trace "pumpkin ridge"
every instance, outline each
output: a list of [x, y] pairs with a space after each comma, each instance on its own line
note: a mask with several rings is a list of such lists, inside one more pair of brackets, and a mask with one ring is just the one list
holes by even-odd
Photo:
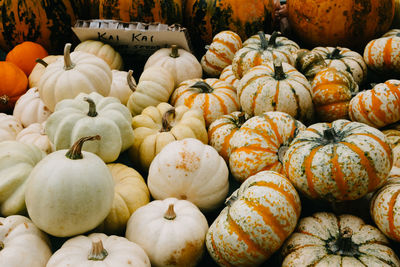
[[397, 86], [391, 83], [385, 83], [385, 84], [389, 89], [396, 97], [399, 103], [400, 103], [400, 83], [399, 86]]
[[339, 163], [338, 160], [338, 155], [336, 152], [337, 147], [335, 146], [332, 147], [333, 152], [332, 152], [334, 156], [332, 158], [332, 175], [341, 194], [344, 199], [347, 194], [348, 190], [348, 187], [343, 178], [344, 176]]
[[241, 128], [241, 130], [256, 134], [262, 137], [263, 139], [264, 140], [272, 146], [278, 149], [279, 143], [277, 145], [276, 143], [272, 141], [270, 137], [272, 137], [273, 136], [263, 133], [265, 132], [259, 131], [261, 129], [255, 129], [244, 126], [244, 127]]
[[259, 151], [270, 152], [268, 153], [276, 154], [276, 151], [271, 149], [272, 148], [267, 148], [263, 147], [258, 144], [251, 144], [251, 145], [239, 147], [234, 149], [233, 152], [239, 152], [243, 151], [247, 153], [252, 154]]
[[221, 67], [216, 65], [217, 64], [213, 64], [208, 61], [207, 57], [204, 57], [203, 62], [204, 64], [205, 62], [206, 66], [216, 71], [221, 72], [224, 68]]
[[396, 233], [394, 223], [394, 206], [396, 205], [397, 199], [400, 193], [400, 190], [399, 190], [393, 194], [389, 202], [388, 207], [388, 214], [389, 232], [391, 236], [396, 238], [397, 240], [400, 239], [400, 235]]
[[237, 129], [233, 129], [229, 134], [225, 136], [224, 141], [222, 145], [222, 147], [220, 151], [221, 153], [221, 155], [224, 159], [229, 160], [228, 151], [230, 143], [230, 141], [232, 137], [237, 131]]
[[[360, 96], [362, 96], [363, 95], [359, 95], [358, 99], [354, 98], [353, 97], [354, 101], [359, 100], [358, 104], [359, 110], [359, 111], [362, 116], [367, 122], [370, 125], [374, 125], [374, 124], [371, 120], [368, 115], [368, 113], [365, 108], [364, 98]], [[351, 108], [350, 111], [350, 115], [351, 117], [354, 116], [354, 115]], [[351, 103], [350, 106], [352, 106]]]
[[365, 133], [355, 133], [351, 135], [358, 135], [367, 136], [373, 139], [379, 143], [385, 150], [387, 154], [388, 157], [391, 158], [390, 162], [391, 160], [392, 162], [392, 155], [390, 146], [374, 135]]
[[372, 48], [374, 45], [376, 41], [376, 40], [377, 39], [373, 40], [367, 45], [368, 51], [368, 61], [372, 64], [374, 64], [375, 61], [372, 54]]
[[[232, 102], [233, 103], [235, 104], [236, 110], [239, 110], [240, 106], [239, 108], [238, 100], [237, 102], [236, 99], [232, 97], [232, 95], [227, 92], [223, 91], [219, 92], [216, 92], [222, 94], [228, 97]], [[226, 114], [229, 112], [227, 111], [225, 112], [223, 113]]]
[[216, 255], [215, 256], [224, 266], [228, 267], [232, 267], [232, 265], [224, 259], [224, 258], [218, 249], [219, 248], [215, 245], [215, 241], [213, 235], [214, 235], [212, 231], [208, 233], [210, 234], [211, 245], [213, 249], [213, 251]]
[[[277, 109], [277, 107], [279, 103], [279, 98], [280, 86], [280, 82], [278, 79], [276, 86], [275, 92], [273, 106], [275, 112]], [[291, 88], [293, 87], [289, 84], [289, 85]], [[298, 102], [297, 103], [298, 105]]]
[[238, 94], [239, 100], [243, 91], [243, 88], [249, 87], [247, 86], [255, 80], [259, 79], [260, 78], [267, 77], [269, 76], [264, 73], [260, 73], [259, 75], [255, 75], [249, 79], [248, 79], [244, 85], [240, 86], [241, 90], [240, 91], [238, 90], [239, 91]]
[[[372, 107], [379, 107], [383, 104], [382, 102], [377, 95], [381, 93], [374, 90], [372, 90], [371, 93], [371, 103]], [[375, 108], [373, 112], [373, 113], [378, 119], [380, 121], [386, 124], [387, 123], [386, 116], [387, 115], [384, 111], [379, 108]]]
[[313, 148], [308, 156], [307, 155], [304, 161], [305, 169], [305, 170], [307, 178], [307, 183], [310, 191], [310, 195], [314, 198], [317, 198], [318, 196], [318, 195], [315, 190], [313, 182], [314, 175], [312, 171], [311, 170], [312, 161], [316, 153], [319, 149], [323, 147], [323, 146], [320, 145]]
[[[276, 124], [267, 114], [264, 114], [262, 117], [264, 118], [267, 123], [268, 123], [275, 134], [277, 138], [278, 142], [278, 145], [283, 143], [283, 140], [281, 135], [280, 134]], [[296, 127], [292, 127], [294, 131], [294, 129]]]
[[391, 57], [392, 53], [392, 44], [393, 38], [388, 38], [387, 43], [386, 41], [385, 46], [383, 50], [383, 59], [384, 67], [389, 69], [392, 63]]
[[[304, 114], [300, 114], [307, 111], [300, 108], [300, 99], [298, 94], [291, 82], [288, 82], [290, 89], [291, 90], [296, 101], [296, 109], [295, 114], [297, 115], [293, 117], [296, 119], [300, 118], [298, 117], [303, 117]], [[299, 108], [300, 109], [300, 113], [299, 110]]]
[[207, 119], [211, 112], [210, 109], [210, 104], [209, 102], [210, 94], [206, 93], [204, 96], [203, 110], [204, 114], [204, 118]]
[[[235, 45], [231, 42], [224, 41], [223, 39], [221, 40], [222, 39], [217, 39], [213, 41], [213, 42], [222, 44], [223, 45], [229, 49], [232, 54], [234, 54], [236, 51]], [[231, 62], [231, 60], [230, 60], [225, 57], [223, 57], [223, 58], [225, 62], [230, 64]], [[228, 33], [231, 35], [233, 34]], [[215, 54], [217, 54], [216, 52]]]

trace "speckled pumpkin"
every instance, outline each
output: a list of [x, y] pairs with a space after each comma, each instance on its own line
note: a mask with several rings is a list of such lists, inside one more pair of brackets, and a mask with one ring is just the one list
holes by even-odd
[[[400, 37], [400, 29], [392, 29], [390, 30], [383, 35], [382, 37]], [[400, 5], [400, 1], [396, 0], [396, 3], [397, 1]]]
[[242, 46], [242, 41], [239, 35], [232, 31], [222, 31], [215, 35], [211, 44], [207, 46], [207, 50], [205, 54], [201, 60], [201, 65], [205, 73], [213, 77], [219, 76], [224, 68], [231, 64], [235, 54]]
[[365, 124], [346, 120], [337, 120], [331, 123], [318, 123], [310, 126], [299, 134], [291, 143], [283, 159], [286, 174], [298, 190], [313, 199], [325, 199], [332, 202], [358, 199], [375, 190], [385, 182], [393, 163], [392, 151], [387, 139], [382, 132]]
[[364, 59], [367, 65], [372, 69], [380, 73], [389, 74], [387, 73], [398, 75], [400, 74], [400, 37], [396, 36], [391, 36], [389, 37], [384, 37], [372, 40], [368, 43], [364, 50]]
[[225, 82], [214, 78], [207, 79], [195, 79], [187, 80], [181, 83], [178, 88], [175, 89], [170, 99], [170, 103], [174, 106], [185, 105], [190, 108], [198, 108], [202, 110], [207, 127], [214, 121], [223, 115], [225, 115], [240, 109], [240, 105], [237, 96], [236, 91], [232, 86]]
[[263, 65], [256, 66], [248, 71], [242, 78], [239, 83], [238, 90], [238, 96], [243, 110], [250, 116], [259, 115], [268, 111], [279, 111], [284, 112], [305, 123], [311, 122], [314, 112], [310, 84], [303, 74], [297, 71], [294, 67], [287, 63], [276, 63], [268, 62]]
[[400, 80], [389, 80], [384, 83], [380, 83], [374, 86], [372, 90], [363, 91], [358, 94], [350, 101], [349, 108], [349, 115], [351, 120], [361, 122], [377, 128], [380, 128], [396, 122], [400, 120]]
[[322, 70], [316, 74], [312, 82], [312, 99], [314, 104], [315, 112], [318, 117], [320, 122], [331, 122], [338, 119], [350, 119], [348, 114], [350, 101], [354, 95], [358, 92], [359, 88], [357, 84], [350, 73], [331, 67]]
[[238, 79], [237, 79], [232, 70], [232, 65], [228, 65], [230, 66], [225, 67], [222, 71], [219, 77], [220, 80], [225, 81], [231, 85], [237, 90], [238, 86], [240, 80]]
[[0, 142], [2, 141], [11, 140], [15, 140], [18, 134], [23, 128], [23, 127], [19, 120], [15, 117], [4, 113], [0, 113]]
[[296, 120], [286, 113], [274, 111], [270, 111], [248, 119], [231, 139], [229, 163], [230, 170], [234, 178], [240, 182], [244, 181], [250, 176], [258, 172], [266, 170], [271, 170], [279, 172], [283, 172], [282, 161], [282, 156], [290, 143], [298, 133], [306, 128], [301, 122]]
[[300, 47], [293, 41], [283, 36], [279, 36], [279, 32], [274, 32], [270, 35], [260, 31], [257, 35], [253, 35], [243, 43], [243, 48], [236, 52], [235, 56], [232, 62], [232, 69], [235, 75], [239, 79], [241, 79], [245, 73], [253, 67], [276, 59], [294, 65], [295, 59], [294, 57], [297, 51]]
[[320, 212], [312, 215], [312, 216], [301, 219], [295, 231], [285, 243], [282, 249], [282, 255], [283, 259], [282, 267], [305, 266], [332, 266], [353, 267], [358, 266], [375, 267], [389, 267], [400, 266], [400, 262], [396, 254], [389, 246], [389, 242], [383, 234], [375, 227], [365, 224], [363, 220], [355, 216], [346, 214], [338, 216], [332, 213]]
[[221, 266], [259, 266], [271, 256], [271, 254], [278, 250], [286, 239], [294, 230], [300, 215], [301, 207], [299, 196], [293, 186], [287, 178], [280, 174], [272, 171], [264, 171], [248, 178], [227, 200], [225, 207], [209, 228], [206, 237], [206, 246], [209, 253], [214, 260]]
[[385, 134], [388, 139], [390, 144], [391, 144], [393, 155], [393, 166], [396, 167], [400, 168], [400, 130], [390, 129], [388, 130], [383, 130], [382, 132]]
[[311, 82], [316, 74], [323, 69], [327, 67], [324, 59], [320, 54], [308, 49], [301, 49], [297, 51], [296, 56], [295, 65], [294, 65], [298, 71], [299, 71]]

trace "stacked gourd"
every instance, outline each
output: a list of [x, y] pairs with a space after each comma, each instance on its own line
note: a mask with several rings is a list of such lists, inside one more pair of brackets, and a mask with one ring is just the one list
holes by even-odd
[[[196, 266], [204, 259], [205, 251], [219, 266], [259, 266], [281, 249], [282, 266], [305, 266], [329, 263], [355, 265], [400, 266], [400, 262], [387, 239], [400, 240], [400, 227], [397, 221], [397, 199], [399, 195], [400, 129], [395, 126], [400, 120], [400, 86], [398, 62], [400, 37], [395, 30], [368, 44], [363, 55], [344, 47], [316, 47], [308, 51], [278, 32], [258, 32], [244, 41], [234, 32], [226, 30], [216, 34], [200, 61], [191, 53], [174, 45], [156, 51], [147, 61], [137, 83], [119, 53], [108, 44], [91, 40], [80, 43], [72, 52], [70, 44], [66, 44], [63, 55], [32, 52], [32, 58], [8, 64], [8, 73], [19, 77], [17, 83], [3, 79], [14, 87], [10, 93], [0, 85], [0, 90], [8, 99], [0, 119], [0, 214], [0, 232], [17, 231], [13, 240], [11, 235], [0, 239], [0, 247], [11, 246], [21, 239], [38, 250], [34, 259], [17, 257], [3, 258], [0, 249], [0, 262], [5, 266], [22, 266], [30, 259], [30, 266], [66, 266], [102, 261], [114, 266], [118, 262], [141, 266]], [[337, 204], [359, 200], [372, 195], [371, 216], [377, 227], [368, 225], [355, 215], [330, 213]], [[384, 73], [392, 78], [375, 85], [372, 90], [364, 90], [370, 70]], [[305, 217], [306, 201], [328, 207], [326, 211]], [[47, 234], [63, 245], [52, 256]], [[9, 53], [7, 62], [12, 62], [17, 49]]]

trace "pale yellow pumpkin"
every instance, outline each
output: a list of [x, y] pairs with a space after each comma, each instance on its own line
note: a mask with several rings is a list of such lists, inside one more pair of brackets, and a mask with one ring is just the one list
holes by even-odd
[[22, 124], [20, 123], [16, 117], [4, 113], [0, 113], [0, 142], [2, 141], [11, 140], [15, 140], [17, 135], [23, 128]]
[[32, 70], [28, 78], [29, 88], [38, 87], [39, 81], [45, 70], [48, 65], [54, 62], [59, 58], [63, 56], [60, 55], [50, 55], [42, 59], [36, 59], [37, 63]]
[[127, 103], [131, 94], [136, 90], [136, 82], [133, 76], [133, 72], [134, 71], [130, 70], [128, 72], [116, 70], [112, 70], [112, 82], [110, 91], [108, 96], [118, 98], [123, 105], [127, 105]]

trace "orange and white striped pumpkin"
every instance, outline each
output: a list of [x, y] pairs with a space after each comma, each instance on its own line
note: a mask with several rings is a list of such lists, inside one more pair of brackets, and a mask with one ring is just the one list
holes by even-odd
[[202, 110], [207, 127], [214, 121], [223, 115], [231, 113], [240, 109], [240, 105], [237, 96], [236, 91], [229, 83], [213, 78], [209, 78], [207, 79], [195, 79], [187, 80], [181, 83], [178, 88], [176, 88], [171, 97], [170, 102], [172, 105], [176, 107], [180, 105], [184, 105], [190, 108], [198, 108]]
[[400, 198], [400, 168], [396, 167], [393, 167], [390, 173], [387, 181], [382, 188], [381, 188], [375, 193], [371, 202], [370, 209], [371, 216], [375, 223], [382, 232], [388, 237], [396, 241], [400, 242], [400, 222], [398, 219], [400, 215], [400, 201], [398, 201]]
[[393, 155], [393, 167], [395, 167], [400, 168], [400, 130], [392, 129], [388, 129], [382, 131], [386, 136], [388, 139], [390, 144], [391, 144]]
[[400, 80], [389, 80], [384, 83], [380, 83], [374, 86], [372, 90], [363, 91], [359, 93], [350, 101], [349, 110], [349, 115], [351, 120], [361, 122], [377, 128], [380, 128], [400, 120]]
[[391, 36], [389, 37], [384, 37], [372, 40], [368, 43], [364, 50], [364, 59], [367, 65], [372, 69], [380, 73], [387, 73], [400, 74], [400, 37], [396, 36]]
[[317, 47], [313, 49], [312, 48], [312, 52], [320, 54], [323, 58], [325, 62], [327, 67], [333, 67], [343, 71], [347, 71], [353, 76], [354, 80], [357, 84], [361, 84], [366, 79], [367, 75], [367, 66], [362, 56], [358, 53], [347, 48], [341, 47]]
[[392, 166], [393, 161], [392, 150], [385, 135], [380, 131], [365, 124], [346, 120], [337, 120], [331, 123], [319, 123], [312, 125], [300, 133], [291, 143], [283, 159], [286, 174], [296, 188], [312, 199], [325, 199], [332, 202], [358, 199], [380, 187], [386, 180]]
[[210, 124], [208, 131], [208, 136], [209, 144], [216, 149], [219, 154], [224, 158], [226, 162], [229, 162], [230, 148], [230, 141], [233, 136], [240, 128], [250, 117], [243, 112], [236, 111], [229, 114], [224, 115]]
[[367, 224], [361, 219], [355, 216], [346, 214], [338, 216], [332, 213], [324, 212], [319, 212], [307, 217], [301, 219], [295, 231], [284, 244], [282, 250], [282, 255], [283, 259], [282, 267], [313, 266], [330, 266], [354, 267], [364, 266], [389, 267], [400, 266], [400, 262], [396, 254], [389, 246], [390, 244], [386, 237], [375, 227]]
[[319, 121], [330, 122], [339, 119], [349, 119], [348, 110], [349, 112], [349, 104], [354, 94], [358, 92], [359, 88], [357, 84], [350, 73], [331, 67], [322, 70], [316, 74], [312, 82], [312, 99], [314, 104], [315, 112], [319, 118]]
[[236, 78], [236, 77], [233, 72], [232, 67], [232, 65], [230, 65], [223, 69], [219, 77], [220, 80], [225, 81], [231, 85], [237, 90], [238, 86], [240, 80]]
[[208, 46], [207, 51], [201, 60], [201, 64], [204, 72], [209, 75], [215, 77], [219, 76], [224, 68], [231, 64], [235, 54], [242, 46], [242, 41], [239, 35], [232, 31], [227, 30], [220, 32], [214, 36], [212, 43]]
[[394, 36], [400, 37], [400, 29], [392, 29], [390, 30], [381, 37], [396, 37]]
[[266, 34], [260, 31], [257, 35], [253, 35], [243, 43], [243, 47], [236, 53], [232, 62], [232, 68], [235, 75], [238, 79], [241, 79], [245, 73], [253, 67], [277, 59], [284, 62], [294, 65], [296, 51], [301, 48], [293, 41], [281, 36], [278, 37], [279, 33], [274, 31], [271, 35]]
[[311, 87], [306, 77], [289, 64], [282, 62], [281, 64], [277, 63], [268, 62], [263, 65], [256, 66], [248, 71], [239, 82], [238, 93], [239, 100], [242, 108], [249, 116], [259, 115], [268, 111], [278, 111], [285, 112], [297, 119], [305, 123], [310, 122], [313, 116], [313, 105], [311, 93]]
[[246, 121], [239, 130], [235, 133], [230, 142], [230, 153], [229, 162], [230, 170], [234, 178], [240, 182], [244, 181], [249, 177], [260, 171], [269, 170], [283, 172], [282, 161], [282, 155], [286, 148], [298, 133], [306, 128], [301, 122], [296, 120], [286, 113], [275, 111], [271, 111], [251, 118]]
[[212, 224], [209, 229], [206, 236], [206, 246], [211, 257], [221, 266], [258, 266], [270, 257], [273, 253], [279, 249], [285, 240], [294, 230], [300, 215], [301, 205], [299, 197], [294, 187], [287, 178], [277, 172], [269, 171], [264, 171], [258, 173], [247, 180], [229, 197], [226, 203], [227, 205]]

